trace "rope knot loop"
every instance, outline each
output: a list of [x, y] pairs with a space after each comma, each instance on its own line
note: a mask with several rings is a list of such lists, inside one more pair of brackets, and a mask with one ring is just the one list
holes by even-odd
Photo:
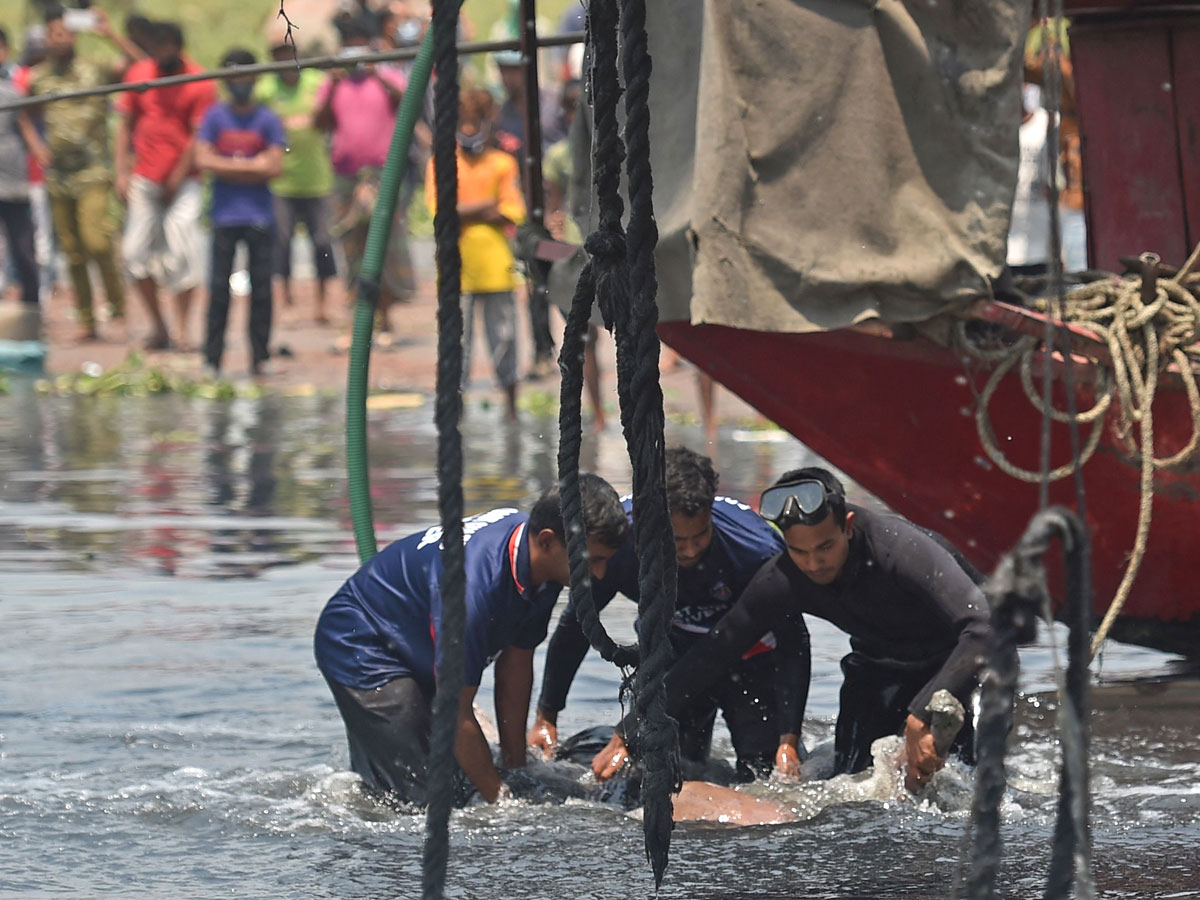
[[598, 230], [591, 233], [586, 239], [584, 246], [586, 251], [596, 262], [606, 266], [611, 266], [623, 262], [626, 257], [626, 242], [623, 234], [607, 230]]

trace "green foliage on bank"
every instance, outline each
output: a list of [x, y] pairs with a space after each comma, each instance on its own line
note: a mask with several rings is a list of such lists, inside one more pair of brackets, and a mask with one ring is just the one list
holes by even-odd
[[171, 394], [214, 400], [231, 400], [237, 398], [258, 398], [265, 394], [263, 386], [251, 382], [236, 383], [223, 379], [197, 379], [183, 373], [147, 365], [144, 357], [139, 352], [131, 352], [123, 363], [106, 370], [96, 367], [73, 373], [64, 373], [35, 382], [35, 389], [40, 393], [58, 396], [114, 396], [143, 397], [162, 394]]

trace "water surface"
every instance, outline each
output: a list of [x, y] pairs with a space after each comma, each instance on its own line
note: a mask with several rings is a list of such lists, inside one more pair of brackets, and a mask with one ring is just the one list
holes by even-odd
[[[0, 894], [5, 896], [366, 897], [418, 895], [422, 819], [382, 809], [363, 797], [349, 771], [341, 722], [311, 657], [312, 628], [324, 601], [357, 564], [348, 521], [340, 399], [270, 397], [222, 404], [180, 397], [50, 399], [19, 386], [0, 402]], [[966, 807], [873, 803], [835, 806], [795, 825], [735, 830], [699, 825], [677, 828], [662, 898], [948, 896], [961, 853]], [[1096, 877], [1105, 897], [1200, 896], [1200, 755], [1195, 681], [1169, 686], [1102, 685], [1093, 719]], [[638, 822], [615, 809], [594, 804], [518, 805], [456, 812], [448, 895], [455, 897], [644, 897], [653, 893]], [[1005, 896], [1040, 895], [1053, 830], [1055, 755], [1050, 652], [1046, 640], [1024, 653], [1023, 696], [1014, 740], [1013, 785], [1005, 810]], [[507, 428], [494, 410], [471, 409], [465, 420], [468, 511], [529, 502], [554, 479], [556, 423], [528, 414], [521, 428]], [[428, 409], [371, 415], [372, 497], [382, 541], [425, 526], [436, 519], [435, 438]], [[814, 461], [805, 447], [725, 428], [716, 449], [723, 491], [747, 499], [782, 470]], [[811, 744], [831, 737], [845, 638], [820, 622], [813, 626], [814, 678], [804, 735]], [[616, 718], [616, 671], [592, 654], [584, 664], [561, 722], [562, 733]], [[1109, 681], [1171, 671], [1171, 657], [1116, 645], [1107, 652], [1102, 672]], [[624, 444], [616, 432], [586, 440], [584, 464], [628, 489]], [[633, 604], [618, 602], [606, 618], [617, 632], [629, 633]], [[699, 446], [699, 428], [673, 427], [671, 438]], [[486, 677], [480, 702], [492, 704]]]

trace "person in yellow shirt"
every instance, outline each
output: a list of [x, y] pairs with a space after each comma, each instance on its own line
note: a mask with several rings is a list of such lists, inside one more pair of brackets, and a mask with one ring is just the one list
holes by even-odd
[[[458, 180], [458, 212], [460, 219], [461, 286], [464, 318], [464, 392], [469, 382], [475, 309], [482, 306], [485, 330], [497, 380], [506, 393], [508, 418], [516, 419], [517, 371], [515, 298], [516, 264], [506, 231], [525, 222], [526, 210], [520, 187], [519, 167], [515, 158], [491, 145], [495, 106], [491, 95], [483, 89], [467, 89], [461, 92], [457, 158]], [[426, 198], [431, 212], [437, 213], [434, 166], [431, 158], [426, 171]]]

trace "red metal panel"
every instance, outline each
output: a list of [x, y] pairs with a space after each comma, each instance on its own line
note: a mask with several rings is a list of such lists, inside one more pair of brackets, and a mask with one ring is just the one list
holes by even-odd
[[[952, 352], [922, 339], [892, 340], [848, 332], [776, 334], [669, 321], [658, 326], [665, 341], [902, 514], [943, 533], [987, 571], [1017, 539], [1038, 504], [1038, 486], [1014, 480], [985, 457], [975, 428], [975, 398], [963, 361]], [[1125, 619], [1170, 623], [1179, 631], [1178, 644], [1200, 645], [1200, 594], [1196, 589], [1195, 560], [1200, 557], [1200, 533], [1196, 513], [1200, 489], [1200, 466], [1193, 464], [1188, 471], [1157, 474], [1153, 524], [1147, 554], [1125, 612]], [[1093, 572], [1098, 612], [1103, 610], [1115, 592], [1133, 541], [1139, 500], [1138, 471], [1109, 432], [1085, 470], [1089, 522], [1094, 534]], [[1015, 464], [1037, 470], [1041, 421], [1012, 372], [998, 388], [990, 409], [997, 438]], [[1154, 407], [1159, 454], [1179, 449], [1190, 435], [1190, 415], [1183, 390], [1163, 388]], [[1069, 434], [1064, 426], [1054, 426], [1054, 466], [1069, 458]], [[1052, 485], [1053, 502], [1073, 503], [1072, 478]], [[985, 373], [974, 378], [981, 389]]]
[[1181, 264], [1189, 249], [1185, 225], [1183, 187], [1180, 175], [1169, 30], [1165, 25], [1140, 27], [1080, 27], [1072, 30], [1071, 45], [1080, 111], [1084, 181], [1087, 201], [1089, 259], [1094, 267], [1120, 271], [1119, 257], [1154, 251], [1168, 263]]
[[1172, 27], [1171, 39], [1179, 146], [1178, 150], [1184, 195], [1184, 206], [1188, 228], [1186, 244], [1190, 248], [1200, 242], [1200, 23], [1193, 25]]

